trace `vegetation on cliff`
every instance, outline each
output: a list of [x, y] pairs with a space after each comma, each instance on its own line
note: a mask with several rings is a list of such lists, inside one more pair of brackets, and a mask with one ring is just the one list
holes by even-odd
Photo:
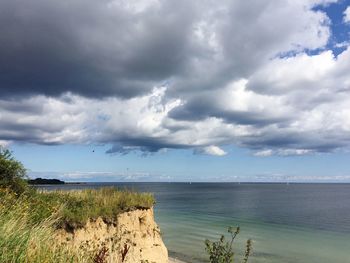
[[131, 211], [137, 209], [146, 209], [152, 207], [154, 204], [154, 199], [152, 194], [144, 193], [139, 193], [127, 190], [119, 190], [115, 188], [101, 188], [99, 189], [92, 189], [65, 191], [48, 191], [36, 192], [35, 197], [35, 202], [34, 207], [38, 208], [42, 211], [39, 217], [44, 218], [53, 213], [51, 211], [57, 211], [58, 207], [62, 207], [59, 214], [60, 218], [58, 221], [59, 227], [79, 227], [84, 225], [90, 219], [94, 219], [101, 217], [108, 222], [113, 222], [116, 218], [116, 216], [122, 212]]
[[27, 184], [25, 170], [22, 164], [14, 159], [8, 150], [0, 148], [0, 262], [8, 263], [13, 262], [19, 263], [24, 262], [32, 263], [47, 262], [93, 262], [96, 255], [83, 251], [79, 251], [60, 245], [54, 245], [53, 232], [57, 228], [63, 227], [68, 228], [83, 226], [89, 219], [95, 219], [101, 216], [105, 221], [113, 222], [119, 213], [140, 208], [151, 208], [154, 203], [153, 195], [146, 193], [140, 193], [112, 188], [106, 188], [86, 190], [62, 191], [42, 191], [34, 189]]

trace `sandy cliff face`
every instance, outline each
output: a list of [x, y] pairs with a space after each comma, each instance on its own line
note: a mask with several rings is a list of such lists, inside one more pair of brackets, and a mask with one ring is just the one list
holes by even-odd
[[[60, 243], [64, 242], [85, 250], [98, 252], [110, 263], [168, 263], [168, 252], [161, 238], [160, 230], [154, 220], [153, 209], [147, 209], [143, 210], [137, 210], [120, 214], [117, 219], [117, 223], [113, 223], [104, 222], [101, 217], [96, 220], [90, 221], [82, 228], [78, 228], [71, 231], [59, 230], [57, 235]], [[107, 255], [103, 256], [104, 252]]]

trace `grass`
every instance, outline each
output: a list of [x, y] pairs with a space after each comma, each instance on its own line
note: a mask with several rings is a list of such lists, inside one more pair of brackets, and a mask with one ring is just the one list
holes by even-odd
[[139, 193], [127, 190], [117, 190], [114, 188], [102, 188], [98, 190], [80, 190], [66, 191], [44, 192], [39, 193], [40, 199], [43, 204], [49, 204], [56, 209], [60, 204], [64, 204], [60, 217], [59, 223], [63, 226], [78, 227], [84, 225], [88, 219], [94, 219], [101, 217], [108, 222], [113, 222], [116, 220], [116, 216], [120, 213], [137, 209], [143, 209], [152, 207], [155, 202], [152, 194], [144, 193]]
[[54, 235], [54, 226], [57, 222], [59, 210], [41, 221], [35, 222], [32, 217], [33, 213], [32, 207], [25, 198], [16, 196], [12, 193], [6, 190], [0, 190], [1, 199], [0, 200], [0, 262], [7, 263], [37, 263], [56, 262], [60, 263], [69, 262], [92, 262], [91, 256], [82, 251], [78, 251], [71, 248], [55, 244]]
[[0, 203], [6, 206], [13, 205], [18, 202], [22, 202], [22, 205], [28, 206], [31, 212], [28, 220], [34, 223], [39, 223], [56, 213], [58, 218], [56, 223], [58, 227], [79, 227], [85, 225], [88, 219], [94, 219], [101, 217], [108, 222], [115, 222], [116, 216], [120, 213], [137, 209], [144, 209], [152, 207], [155, 203], [153, 195], [148, 193], [139, 193], [127, 190], [118, 190], [115, 188], [102, 188], [95, 190], [88, 190], [56, 191], [38, 191], [32, 190], [13, 199], [16, 195], [7, 190], [0, 191]]
[[9, 263], [17, 263], [66, 262], [94, 262], [94, 256], [91, 252], [74, 250], [74, 248], [61, 245], [55, 245], [54, 234], [55, 229], [62, 227], [68, 228], [84, 226], [88, 219], [95, 219], [101, 216], [105, 221], [114, 222], [119, 213], [132, 210], [139, 208], [150, 208], [154, 203], [153, 195], [145, 193], [138, 193], [125, 190], [118, 190], [114, 188], [103, 188], [98, 190], [50, 191], [40, 191], [30, 190], [19, 195], [10, 190], [0, 188], [0, 262]]

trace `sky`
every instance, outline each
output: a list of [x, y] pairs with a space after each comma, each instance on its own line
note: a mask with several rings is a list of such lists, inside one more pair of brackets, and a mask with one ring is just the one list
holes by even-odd
[[350, 0], [250, 0], [246, 1], [182, 0], [68, 0], [0, 0], [0, 145], [13, 151], [14, 156], [24, 164], [30, 177], [58, 178], [68, 181], [129, 181], [292, 182], [350, 182], [350, 12]]

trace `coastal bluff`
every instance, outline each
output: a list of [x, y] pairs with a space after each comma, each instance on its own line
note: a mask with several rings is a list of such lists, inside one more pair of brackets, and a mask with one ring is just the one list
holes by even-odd
[[168, 263], [168, 252], [162, 240], [160, 230], [154, 219], [153, 207], [148, 209], [139, 209], [119, 214], [114, 222], [109, 222], [104, 220], [100, 217], [93, 220], [88, 220], [84, 226], [80, 227], [65, 229], [58, 229], [56, 233], [58, 242], [62, 244], [66, 244], [85, 251], [97, 251], [97, 255], [104, 260], [101, 262], [116, 263]]

